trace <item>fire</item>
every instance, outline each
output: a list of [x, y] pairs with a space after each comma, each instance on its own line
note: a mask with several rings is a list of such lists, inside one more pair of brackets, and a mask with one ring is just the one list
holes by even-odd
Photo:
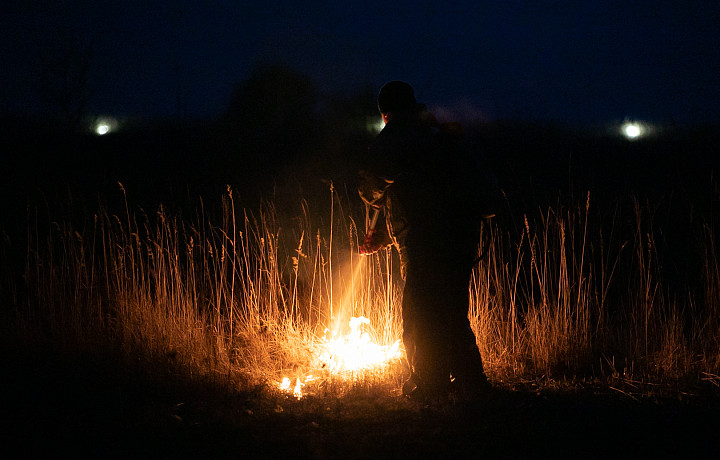
[[400, 340], [389, 346], [383, 346], [372, 342], [368, 333], [362, 330], [363, 326], [371, 324], [368, 318], [362, 317], [352, 317], [349, 323], [351, 333], [346, 336], [328, 340], [319, 358], [322, 366], [328, 368], [331, 373], [337, 374], [367, 370], [383, 366], [392, 360], [400, 357]]
[[[299, 378], [296, 378], [295, 386], [291, 388], [291, 381], [288, 377], [284, 377], [280, 385], [280, 389], [285, 392], [289, 393], [292, 391], [293, 396], [294, 396], [299, 400], [302, 396], [302, 388], [305, 384], [301, 382]], [[310, 375], [306, 380], [312, 378]]]
[[[356, 374], [367, 371], [376, 371], [381, 370], [391, 362], [401, 358], [402, 354], [399, 340], [390, 345], [380, 345], [372, 341], [370, 334], [362, 329], [370, 324], [370, 319], [362, 317], [354, 317], [349, 321], [350, 333], [340, 337], [320, 340], [321, 342], [315, 357], [317, 367], [333, 375], [348, 379], [352, 379]], [[309, 375], [302, 380], [297, 378], [293, 387], [290, 378], [285, 377], [279, 385], [281, 390], [299, 399], [303, 396], [302, 389], [306, 384], [315, 379]]]
[[[320, 372], [323, 377], [338, 377], [344, 380], [353, 380], [369, 372], [383, 372], [390, 363], [402, 358], [402, 352], [400, 339], [389, 345], [381, 345], [373, 341], [371, 335], [368, 331], [370, 327], [370, 320], [363, 316], [351, 318], [349, 322], [349, 333], [343, 334], [339, 331], [339, 323], [335, 321], [332, 333], [326, 329], [325, 334], [312, 348], [311, 368]], [[346, 307], [352, 303], [352, 299], [363, 280], [362, 275], [365, 258], [361, 257], [356, 264], [351, 265], [350, 278], [339, 304]], [[309, 375], [303, 378], [296, 375], [294, 387], [291, 378], [287, 377], [277, 384], [280, 390], [299, 399], [303, 398], [303, 388], [315, 378]], [[336, 319], [349, 317], [340, 311], [338, 316], [334, 315], [331, 307], [329, 316]]]

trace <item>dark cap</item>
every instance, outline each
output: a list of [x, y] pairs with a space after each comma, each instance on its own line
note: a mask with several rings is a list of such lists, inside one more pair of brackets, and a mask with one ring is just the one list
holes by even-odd
[[416, 106], [416, 100], [414, 94], [414, 90], [411, 85], [403, 81], [392, 81], [385, 84], [381, 89], [378, 96], [378, 108], [381, 113], [385, 113], [403, 111], [412, 111]]

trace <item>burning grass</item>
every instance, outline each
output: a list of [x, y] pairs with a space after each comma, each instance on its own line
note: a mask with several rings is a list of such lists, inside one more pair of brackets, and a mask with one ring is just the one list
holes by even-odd
[[[360, 385], [397, 390], [407, 370], [402, 360], [399, 268], [394, 255], [388, 251], [366, 258], [355, 255], [358, 237], [352, 217], [344, 213], [341, 200], [331, 188], [332, 204], [325, 224], [312, 219], [305, 203], [299, 216], [279, 216], [269, 203], [254, 213], [236, 208], [232, 192], [225, 196], [217, 224], [200, 208], [194, 223], [160, 210], [153, 216], [131, 211], [127, 201], [119, 214], [102, 209], [79, 226], [57, 221], [46, 224], [35, 214], [29, 227], [25, 276], [29, 298], [17, 303], [14, 323], [25, 340], [41, 339], [72, 348], [111, 349], [127, 357], [193, 374], [229, 377], [247, 387], [258, 386], [296, 396], [338, 394]], [[713, 232], [706, 230], [705, 297], [682, 302], [663, 286], [656, 249], [641, 206], [635, 204], [635, 230], [631, 239], [616, 239], [603, 225], [590, 226], [591, 210], [589, 200], [576, 208], [548, 210], [535, 219], [526, 217], [516, 236], [494, 226], [487, 257], [475, 268], [471, 284], [470, 318], [491, 380], [498, 382], [545, 378], [610, 377], [639, 381], [697, 380], [720, 374], [720, 273]]]
[[127, 202], [121, 214], [111, 214], [103, 209], [81, 228], [54, 222], [44, 229], [37, 219], [31, 228], [26, 277], [32, 289], [28, 303], [20, 310], [18, 320], [29, 334], [41, 334], [65, 343], [91, 347], [103, 346], [121, 350], [128, 356], [138, 356], [205, 374], [240, 375], [244, 383], [284, 389], [283, 379], [292, 379], [296, 396], [304, 385], [307, 391], [341, 391], [342, 382], [375, 382], [402, 373], [397, 285], [393, 280], [393, 261], [389, 254], [369, 260], [354, 255], [354, 226], [351, 219], [342, 217], [343, 232], [324, 234], [304, 217], [289, 235], [283, 234], [275, 212], [269, 204], [256, 213], [237, 213], [231, 192], [223, 199], [222, 224], [215, 225], [202, 215], [193, 225], [169, 215], [161, 207], [155, 216], [131, 212]]

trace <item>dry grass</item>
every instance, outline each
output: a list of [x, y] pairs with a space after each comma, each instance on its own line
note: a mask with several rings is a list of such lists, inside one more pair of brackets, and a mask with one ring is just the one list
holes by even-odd
[[[630, 240], [606, 241], [601, 228], [589, 228], [590, 195], [585, 204], [574, 209], [547, 210], [533, 226], [526, 216], [519, 241], [509, 241], [496, 228], [488, 256], [475, 271], [471, 288], [471, 321], [479, 339], [479, 345], [491, 371], [502, 379], [526, 378], [609, 377], [660, 383], [697, 380], [704, 373], [716, 373], [720, 354], [718, 324], [720, 299], [714, 290], [718, 280], [716, 248], [712, 244], [714, 237], [710, 231], [706, 232], [704, 282], [708, 289], [702, 299], [680, 298], [664, 287], [659, 266], [659, 254], [642, 207], [634, 201], [634, 229]], [[620, 233], [611, 227], [610, 236]]]
[[[43, 225], [37, 216], [29, 226], [25, 276], [29, 292], [27, 302], [18, 302], [15, 322], [20, 335], [27, 340], [43, 339], [57, 346], [115, 351], [128, 358], [204, 375], [235, 376], [248, 385], [321, 372], [315, 359], [324, 334], [343, 329], [351, 316], [367, 316], [372, 322], [371, 334], [378, 343], [389, 344], [401, 337], [399, 270], [394, 256], [386, 251], [360, 262], [355, 250], [358, 236], [353, 218], [343, 210], [341, 198], [330, 187], [330, 216], [312, 217], [305, 202], [300, 216], [280, 216], [269, 203], [256, 212], [238, 209], [231, 191], [223, 198], [220, 223], [212, 222], [202, 207], [193, 223], [159, 209], [154, 216], [132, 211], [126, 200], [122, 210], [114, 214], [104, 207], [78, 229], [65, 221]], [[470, 318], [491, 379], [504, 380], [609, 376], [658, 382], [674, 379], [708, 379], [720, 374], [720, 262], [713, 229], [706, 227], [704, 268], [706, 288], [703, 299], [682, 299], [667, 292], [660, 278], [652, 230], [646, 227], [642, 206], [636, 203], [634, 239], [615, 241], [615, 232], [589, 225], [592, 211], [589, 194], [587, 201], [573, 208], [547, 209], [534, 219], [526, 217], [518, 239], [493, 224], [484, 229], [492, 233], [487, 257], [475, 269], [471, 284]], [[397, 365], [349, 384], [325, 375], [318, 391], [336, 393], [351, 386], [398, 388], [404, 368]]]
[[[45, 229], [37, 217], [30, 227], [25, 277], [31, 289], [27, 305], [22, 308], [17, 320], [27, 339], [43, 338], [77, 348], [113, 349], [130, 358], [181, 367], [200, 374], [239, 375], [250, 384], [279, 381], [282, 376], [319, 375], [327, 388], [337, 384], [317, 363], [318, 350], [327, 336], [345, 333], [351, 316], [369, 317], [372, 326], [365, 329], [377, 343], [390, 344], [400, 338], [399, 289], [393, 278], [391, 253], [362, 262], [355, 249], [357, 238], [353, 221], [340, 213], [332, 219], [343, 222], [340, 230], [310, 222], [307, 212], [286, 221], [291, 228], [286, 232], [271, 204], [266, 204], [256, 213], [236, 209], [230, 190], [222, 203], [222, 223], [214, 225], [201, 208], [197, 222], [191, 224], [166, 213], [162, 206], [154, 216], [131, 212], [127, 201], [118, 215], [101, 209], [83, 229], [53, 222]], [[371, 373], [362, 376], [362, 382], [375, 382], [388, 376]], [[331, 190], [333, 209], [339, 201]]]

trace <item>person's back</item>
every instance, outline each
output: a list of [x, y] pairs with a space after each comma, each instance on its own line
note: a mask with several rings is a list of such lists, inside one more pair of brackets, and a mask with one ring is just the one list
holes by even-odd
[[398, 221], [392, 223], [401, 240], [399, 244], [405, 247], [404, 234], [405, 225], [412, 230], [410, 244], [419, 247], [433, 246], [439, 249], [446, 245], [457, 245], [459, 237], [467, 244], [467, 238], [473, 240], [470, 244], [477, 244], [477, 232], [482, 216], [487, 213], [485, 178], [477, 163], [462, 145], [456, 134], [449, 134], [416, 118], [391, 120], [369, 147], [368, 170], [381, 179], [377, 188], [392, 182], [392, 187], [387, 188], [387, 196], [393, 211], [392, 218]]
[[[388, 230], [399, 251], [405, 280], [402, 305], [403, 323], [403, 339], [412, 373], [411, 379], [404, 389], [408, 393], [442, 393], [449, 386], [451, 372], [458, 383], [470, 386], [486, 383], [481, 359], [467, 317], [469, 304], [468, 291], [469, 276], [477, 251], [480, 202], [476, 192], [477, 176], [466, 151], [452, 144], [423, 106], [415, 102], [411, 87], [401, 82], [392, 82], [381, 89], [378, 105], [387, 125], [370, 146], [365, 170], [361, 172], [360, 195], [369, 207], [384, 208]], [[396, 111], [383, 111], [383, 94], [388, 96], [386, 105]]]
[[367, 169], [363, 172], [366, 176], [366, 183], [372, 183], [376, 191], [388, 187], [384, 194], [384, 203], [389, 220], [390, 231], [400, 248], [405, 248], [408, 231], [412, 229], [413, 233], [423, 232], [433, 221], [433, 209], [437, 207], [431, 190], [429, 173], [431, 169], [430, 164], [434, 160], [432, 129], [414, 117], [397, 117], [389, 122], [368, 149]]

